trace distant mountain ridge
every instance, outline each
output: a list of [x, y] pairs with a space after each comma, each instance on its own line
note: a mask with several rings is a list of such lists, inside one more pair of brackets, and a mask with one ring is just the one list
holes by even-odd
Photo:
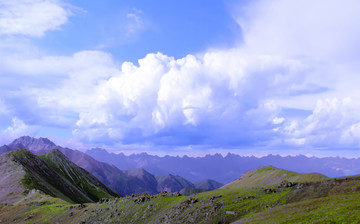
[[296, 156], [288, 156], [284, 157], [277, 155], [270, 155], [259, 158], [254, 156], [242, 156], [230, 153], [223, 157], [221, 154], [207, 155], [203, 157], [175, 156], [164, 156], [162, 157], [145, 153], [126, 155], [122, 153], [116, 154], [110, 153], [103, 149], [96, 148], [91, 150], [86, 151], [86, 153], [100, 161], [105, 161], [110, 164], [114, 165], [120, 169], [126, 169], [143, 168], [156, 175], [164, 175], [171, 172], [174, 175], [178, 175], [193, 182], [200, 181], [207, 179], [212, 179], [222, 183], [228, 183], [236, 179], [246, 171], [262, 166], [272, 165], [280, 168], [302, 173], [317, 172], [330, 177], [338, 177], [360, 173], [360, 158], [352, 159], [333, 157], [318, 158], [316, 157], [307, 157], [302, 155]]
[[[46, 138], [41, 138], [37, 139], [28, 136], [24, 136], [14, 140], [12, 143], [0, 147], [0, 154], [18, 149], [27, 149], [34, 153], [34, 154], [41, 155], [50, 151], [56, 149], [67, 157], [72, 162], [89, 172], [110, 188], [122, 195], [126, 195], [140, 193], [158, 194], [163, 190], [166, 190], [172, 192], [179, 191], [184, 188], [189, 187], [194, 188], [193, 184], [187, 180], [179, 176], [175, 178], [169, 178], [174, 176], [167, 174], [162, 177], [155, 176], [142, 168], [131, 169], [125, 170], [121, 170], [113, 165], [109, 165], [108, 163], [98, 161], [91, 156], [79, 151], [61, 147], [52, 142]], [[221, 187], [223, 184], [218, 183]], [[210, 188], [206, 190], [214, 190]]]
[[176, 176], [169, 174], [162, 176], [158, 176], [156, 177], [158, 184], [157, 191], [159, 192], [166, 191], [171, 192], [180, 191], [184, 188], [195, 188], [195, 185], [189, 181], [177, 175]]

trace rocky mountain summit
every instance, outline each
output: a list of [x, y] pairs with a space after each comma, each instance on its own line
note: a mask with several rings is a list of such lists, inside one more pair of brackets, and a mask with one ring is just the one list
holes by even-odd
[[41, 154], [45, 153], [57, 147], [53, 142], [46, 138], [41, 137], [37, 139], [29, 136], [23, 136], [21, 137], [16, 139], [8, 145], [7, 145], [0, 147], [0, 153], [5, 152], [6, 152], [17, 149], [27, 149], [38, 155]]

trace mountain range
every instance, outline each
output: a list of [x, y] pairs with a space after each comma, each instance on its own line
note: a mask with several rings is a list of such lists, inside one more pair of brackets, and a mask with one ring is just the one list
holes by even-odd
[[[84, 153], [79, 151], [61, 147], [52, 142], [46, 138], [34, 138], [26, 136], [14, 140], [11, 144], [0, 147], [0, 154], [7, 151], [20, 148], [27, 148], [35, 154], [41, 154], [55, 148], [57, 148], [73, 162], [83, 168], [87, 170], [113, 189], [117, 186], [121, 186], [116, 191], [123, 195], [127, 194], [145, 192], [152, 193], [157, 193], [158, 186], [155, 187], [154, 182], [144, 191], [144, 179], [153, 180], [158, 176], [163, 176], [169, 174], [181, 177], [193, 183], [209, 179], [214, 180], [220, 183], [228, 183], [232, 181], [248, 170], [254, 169], [261, 166], [273, 165], [280, 168], [302, 173], [313, 172], [321, 173], [330, 177], [336, 177], [360, 173], [360, 158], [353, 158], [327, 157], [323, 158], [302, 156], [304, 155], [291, 156], [268, 155], [260, 158], [253, 156], [240, 156], [229, 152], [225, 157], [220, 154], [208, 155], [203, 157], [175, 156], [158, 156], [145, 153], [126, 155], [122, 153], [117, 154], [111, 153], [103, 149], [97, 148], [89, 150]], [[136, 187], [125, 186], [128, 181], [138, 185]], [[128, 191], [129, 188], [140, 189], [135, 192]], [[144, 177], [149, 174], [155, 176], [151, 178]], [[126, 172], [126, 170], [135, 170]]]
[[[108, 163], [98, 161], [91, 156], [77, 150], [62, 147], [57, 145], [46, 138], [35, 138], [27, 136], [24, 136], [14, 140], [12, 143], [0, 147], [0, 154], [12, 151], [18, 149], [26, 149], [37, 155], [41, 155], [50, 151], [56, 149], [67, 157], [73, 163], [89, 172], [107, 186], [122, 195], [126, 195], [140, 193], [156, 194], [164, 190], [172, 192], [180, 191], [185, 188], [196, 188], [196, 185], [178, 175], [172, 175], [168, 173], [164, 175], [158, 176], [152, 174], [142, 168], [137, 168], [129, 170], [121, 170], [113, 165], [109, 165]], [[202, 185], [198, 186], [205, 190], [211, 190], [215, 189], [214, 186], [219, 187], [223, 185], [215, 181], [216, 184]], [[213, 180], [205, 180], [206, 183], [213, 183]]]
[[249, 170], [262, 166], [272, 165], [284, 169], [302, 173], [315, 172], [321, 173], [330, 177], [336, 177], [360, 173], [360, 158], [352, 159], [336, 157], [327, 157], [323, 158], [302, 156], [304, 155], [290, 156], [268, 155], [260, 158], [253, 156], [242, 156], [230, 153], [223, 157], [221, 154], [207, 155], [203, 157], [175, 156], [164, 156], [162, 157], [145, 153], [126, 155], [122, 153], [117, 154], [111, 153], [103, 149], [97, 148], [86, 151], [86, 153], [96, 159], [114, 165], [120, 169], [126, 169], [143, 168], [152, 173], [158, 175], [163, 175], [167, 173], [171, 173], [177, 175], [194, 182], [206, 179], [212, 179], [222, 183], [228, 183], [239, 177], [243, 173]]

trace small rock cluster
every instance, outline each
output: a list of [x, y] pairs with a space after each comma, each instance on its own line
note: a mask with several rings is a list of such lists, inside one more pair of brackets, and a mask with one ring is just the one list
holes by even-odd
[[136, 203], [143, 203], [151, 200], [157, 197], [178, 197], [182, 195], [178, 192], [170, 192], [164, 191], [156, 195], [151, 195], [147, 193], [135, 194], [130, 194], [132, 195], [125, 197], [128, 198]]
[[164, 191], [160, 193], [157, 195], [164, 197], [176, 197], [181, 196], [181, 193], [179, 192], [172, 192], [174, 193], [170, 192]]
[[210, 197], [209, 201], [210, 199], [210, 202], [214, 202], [215, 199], [223, 197], [221, 196], [223, 195], [219, 195], [215, 196]]
[[243, 197], [238, 197], [239, 200], [237, 201], [242, 201], [250, 199], [255, 199], [255, 196], [247, 196]]
[[145, 193], [140, 193], [142, 194], [132, 194], [130, 195], [130, 199], [136, 203], [143, 203], [151, 200], [156, 197], [156, 196]]
[[277, 192], [276, 189], [269, 188], [265, 188], [264, 191], [266, 194], [275, 193]]
[[299, 183], [293, 182], [282, 181], [282, 182], [278, 184], [278, 188], [287, 188], [292, 187], [297, 185]]

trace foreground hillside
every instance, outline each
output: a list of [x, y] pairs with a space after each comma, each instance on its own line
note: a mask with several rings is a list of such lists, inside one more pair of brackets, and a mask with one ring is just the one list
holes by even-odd
[[248, 223], [321, 223], [326, 222], [347, 223], [360, 222], [360, 206], [358, 202], [360, 198], [360, 176], [353, 176], [335, 179], [331, 179], [319, 174], [301, 174], [271, 167], [263, 167], [247, 172], [237, 180], [221, 189], [200, 193], [187, 197], [172, 193], [162, 193], [154, 196], [146, 194], [133, 195], [122, 198], [105, 199], [97, 203], [73, 204], [46, 196], [36, 192], [27, 196], [27, 200], [11, 205], [2, 205], [0, 212], [1, 222], [12, 223], [53, 223], [57, 221], [61, 223], [183, 223], [219, 223], [223, 222]]
[[24, 149], [20, 149], [4, 154], [0, 156], [0, 173], [1, 179], [0, 202], [9, 203], [13, 202], [20, 198], [31, 190], [36, 189], [41, 191], [51, 196], [60, 198], [66, 201], [78, 203], [95, 202], [102, 198], [108, 198], [120, 196], [97, 179], [85, 170], [77, 166], [66, 158], [59, 150], [53, 150], [41, 156], [37, 156], [30, 152]]

